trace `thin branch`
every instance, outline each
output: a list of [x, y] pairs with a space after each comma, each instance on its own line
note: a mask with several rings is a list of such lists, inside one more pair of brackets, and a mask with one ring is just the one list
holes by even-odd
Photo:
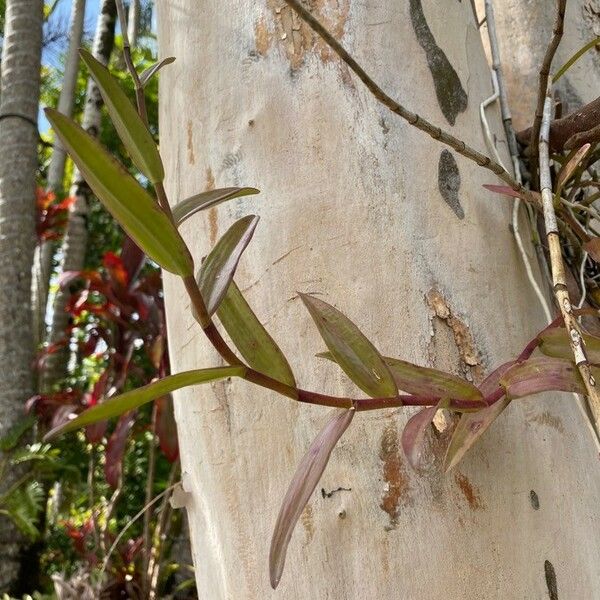
[[562, 38], [564, 26], [564, 19], [566, 8], [566, 0], [557, 0], [557, 7], [555, 21], [553, 29], [553, 35], [547, 49], [540, 69], [538, 91], [535, 114], [530, 139], [532, 168], [531, 169], [532, 181], [536, 181], [536, 175], [538, 167], [538, 146], [544, 110], [545, 99], [547, 91], [551, 66], [554, 56]]
[[589, 406], [593, 416], [597, 436], [600, 431], [600, 396], [595, 379], [592, 374], [589, 361], [587, 357], [585, 342], [578, 322], [573, 313], [573, 308], [568, 291], [556, 216], [553, 200], [549, 153], [549, 134], [553, 103], [550, 83], [548, 80], [540, 130], [539, 147], [540, 186], [544, 215], [544, 219], [552, 273], [554, 293], [563, 318], [574, 357], [574, 361], [582, 377], [587, 394]]
[[494, 173], [513, 189], [519, 191], [530, 201], [535, 204], [535, 200], [528, 190], [524, 189], [503, 167], [491, 158], [470, 147], [466, 143], [431, 123], [417, 114], [410, 111], [385, 93], [346, 50], [318, 20], [303, 6], [299, 0], [285, 0], [288, 5], [324, 40], [339, 57], [357, 76], [374, 96], [379, 101], [391, 111], [433, 138], [449, 146], [463, 156]]

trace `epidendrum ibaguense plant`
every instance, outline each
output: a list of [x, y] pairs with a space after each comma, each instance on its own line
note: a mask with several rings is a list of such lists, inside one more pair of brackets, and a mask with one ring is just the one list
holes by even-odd
[[[287, 359], [251, 309], [233, 280], [238, 264], [258, 224], [258, 216], [248, 215], [233, 224], [199, 266], [194, 260], [178, 230], [183, 221], [204, 210], [232, 198], [258, 193], [255, 188], [228, 188], [204, 192], [179, 202], [171, 209], [163, 184], [164, 172], [161, 156], [143, 120], [143, 85], [137, 85], [137, 112], [111, 74], [88, 53], [82, 52], [83, 59], [100, 88], [112, 120], [134, 164], [155, 189], [154, 198], [98, 142], [68, 118], [49, 108], [46, 112], [54, 130], [96, 195], [148, 257], [166, 270], [180, 277], [190, 298], [195, 319], [228, 366], [193, 370], [175, 374], [99, 403], [50, 431], [48, 438], [122, 414], [183, 387], [234, 377], [276, 392], [292, 400], [336, 409], [301, 461], [283, 501], [272, 538], [270, 554], [270, 577], [273, 588], [279, 584], [292, 531], [322, 474], [333, 449], [358, 412], [401, 407], [423, 407], [405, 425], [401, 444], [411, 466], [418, 468], [426, 433], [439, 409], [458, 414], [459, 419], [446, 452], [445, 468], [453, 468], [513, 399], [552, 390], [586, 394], [596, 422], [599, 414], [595, 381], [600, 373], [600, 338], [583, 334], [577, 318], [587, 310], [575, 311], [569, 299], [558, 235], [555, 202], [568, 182], [581, 179], [582, 162], [590, 147], [571, 153], [561, 170], [552, 193], [548, 148], [551, 97], [547, 96], [545, 117], [541, 120], [540, 154], [541, 196], [523, 187], [500, 164], [409, 111], [385, 94], [334, 38], [295, 0], [287, 0], [378, 98], [397, 115], [498, 175], [508, 186], [494, 186], [494, 190], [522, 198], [545, 216], [555, 295], [562, 313], [519, 352], [514, 359], [497, 367], [477, 386], [452, 374], [415, 365], [401, 359], [382, 356], [351, 320], [331, 305], [311, 295], [298, 293], [329, 350], [319, 356], [334, 361], [368, 397], [354, 398], [333, 396], [303, 389], [296, 381]], [[227, 333], [240, 358], [215, 324], [215, 315]], [[134, 80], [141, 82], [129, 60]]]

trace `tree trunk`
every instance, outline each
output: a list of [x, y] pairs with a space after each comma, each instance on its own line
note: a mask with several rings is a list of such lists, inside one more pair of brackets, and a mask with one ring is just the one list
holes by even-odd
[[[519, 0], [503, 0], [494, 2], [497, 32], [500, 38], [503, 64], [515, 127], [519, 131], [531, 125], [536, 103], [540, 68], [554, 25], [556, 9], [556, 0], [542, 0], [535, 2], [523, 2]], [[564, 34], [554, 60], [551, 72], [555, 72], [577, 51], [600, 34], [600, 3], [596, 0], [568, 0], [564, 26]], [[600, 53], [596, 46], [583, 55], [555, 85], [562, 104], [563, 115], [574, 111], [598, 97], [600, 86]], [[484, 15], [483, 0], [477, 0], [479, 15]]]
[[140, 16], [140, 0], [130, 0], [129, 7], [127, 27], [128, 37], [130, 43], [132, 47], [136, 46], [138, 37]]
[[[295, 291], [319, 293], [357, 323], [383, 354], [449, 370], [477, 381], [493, 367], [512, 357], [545, 323], [509, 231], [511, 205], [481, 188], [495, 178], [389, 113], [280, 0], [206, 0], [199, 11], [195, 0], [167, 0], [158, 4], [161, 54], [179, 59], [161, 73], [161, 140], [172, 203], [212, 186], [257, 185], [263, 194], [220, 205], [181, 227], [198, 263], [234, 219], [253, 212], [262, 218], [238, 269], [237, 283], [290, 360], [303, 388], [361, 397], [336, 366], [313, 357], [325, 348]], [[600, 598], [598, 458], [571, 395], [547, 394], [513, 403], [457, 469], [444, 475], [441, 462], [449, 430], [434, 435], [426, 467], [418, 474], [410, 469], [399, 446], [400, 431], [413, 409], [358, 414], [336, 450], [293, 535], [279, 592], [281, 598], [383, 599]], [[182, 466], [191, 495], [187, 508], [200, 598], [271, 598], [267, 566], [270, 537], [283, 496], [297, 464], [329, 414], [328, 409], [296, 403], [236, 380], [176, 394]], [[310, 2], [313, 11], [389, 93], [485, 153], [478, 105], [492, 93], [489, 70], [470, 3], [433, 0], [402, 2], [327, 0]], [[182, 285], [172, 277], [164, 277], [173, 372], [219, 364], [193, 319]], [[487, 110], [501, 156], [509, 164], [498, 110]]]
[[[69, 194], [75, 201], [71, 208], [62, 246], [63, 257], [60, 266], [60, 272], [81, 270], [84, 265], [87, 240], [86, 218], [91, 191], [78, 170], [76, 168]], [[116, 19], [116, 7], [115, 0], [103, 0], [99, 13], [92, 52], [95, 58], [104, 64], [108, 63], [114, 44], [114, 35]], [[89, 77], [82, 125], [84, 129], [93, 135], [99, 135], [101, 124], [101, 109], [103, 104], [100, 92], [93, 78]], [[49, 336], [49, 343], [55, 343], [64, 338], [69, 320], [65, 307], [70, 295], [69, 289], [57, 291], [53, 301], [52, 318]], [[48, 390], [67, 374], [69, 350], [65, 348], [48, 356], [43, 374], [42, 389]]]
[[[7, 4], [2, 59], [2, 75], [0, 87], [0, 285], [0, 358], [2, 366], [0, 381], [0, 439], [24, 414], [25, 401], [34, 393], [32, 368], [34, 349], [32, 341], [31, 273], [35, 240], [35, 197], [38, 135], [37, 120], [39, 93], [43, 2], [39, 0], [9, 0]], [[15, 589], [20, 562], [19, 555], [26, 542], [7, 517], [0, 516], [0, 545], [2, 549], [2, 560], [0, 566], [0, 588], [3, 592]], [[0, 483], [0, 495], [14, 482], [17, 475], [13, 470]]]
[[[79, 50], [81, 43], [83, 31], [85, 8], [85, 0], [72, 0], [71, 15], [69, 33], [69, 41], [61, 90], [57, 108], [63, 115], [72, 116], [77, 79], [79, 71]], [[36, 256], [34, 262], [33, 289], [33, 297], [34, 317], [37, 321], [34, 328], [37, 338], [37, 342], [44, 340], [46, 332], [45, 320], [46, 314], [49, 283], [52, 269], [52, 260], [54, 255], [55, 245], [53, 241], [49, 240], [44, 242], [36, 248]], [[48, 172], [47, 189], [59, 194], [63, 192], [66, 158], [66, 152], [56, 138]]]

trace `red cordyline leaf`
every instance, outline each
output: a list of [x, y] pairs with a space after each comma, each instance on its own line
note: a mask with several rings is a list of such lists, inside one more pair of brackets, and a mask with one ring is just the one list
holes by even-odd
[[179, 456], [179, 451], [176, 422], [174, 417], [172, 396], [169, 394], [156, 400], [156, 434], [158, 437], [160, 447], [167, 460], [172, 463], [176, 461]]
[[416, 470], [420, 467], [421, 463], [422, 451], [426, 432], [433, 420], [438, 410], [448, 404], [446, 400], [441, 400], [436, 406], [424, 408], [411, 417], [404, 427], [401, 438], [401, 445], [411, 467]]
[[122, 463], [130, 432], [138, 411], [133, 410], [121, 415], [113, 432], [108, 441], [106, 449], [104, 470], [107, 483], [113, 488], [117, 487], [122, 475]]
[[275, 589], [279, 583], [284, 567], [287, 548], [295, 526], [310, 497], [315, 489], [328, 462], [331, 452], [352, 421], [355, 411], [349, 410], [336, 412], [319, 433], [302, 459], [294, 475], [284, 499], [278, 516], [271, 542], [269, 561], [271, 587]]
[[112, 281], [116, 283], [118, 286], [125, 287], [127, 286], [129, 281], [127, 272], [121, 258], [114, 253], [109, 251], [104, 254], [102, 261], [103, 265]]
[[133, 282], [136, 278], [145, 261], [145, 255], [143, 252], [128, 235], [125, 235], [120, 256], [122, 263], [126, 272], [128, 281]]

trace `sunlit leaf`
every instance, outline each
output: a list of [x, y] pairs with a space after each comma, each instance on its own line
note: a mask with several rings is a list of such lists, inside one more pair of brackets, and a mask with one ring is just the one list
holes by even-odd
[[373, 397], [395, 397], [397, 393], [397, 388], [393, 378], [383, 359], [375, 347], [362, 333], [355, 324], [339, 311], [327, 303], [312, 296], [304, 294], [298, 294], [307, 308], [335, 361], [352, 381], [366, 393]]
[[178, 275], [187, 276], [193, 273], [193, 262], [185, 243], [174, 226], [157, 204], [137, 181], [112, 157], [108, 153], [101, 144], [70, 119], [52, 109], [46, 109], [46, 114], [56, 133], [76, 164], [94, 193], [119, 223], [147, 255], [165, 269]]
[[172, 210], [174, 220], [178, 227], [187, 219], [199, 211], [208, 209], [228, 200], [248, 195], [259, 194], [259, 189], [248, 187], [232, 187], [206, 191], [188, 198], [176, 204]]
[[188, 371], [169, 376], [139, 388], [111, 398], [85, 411], [72, 420], [53, 429], [46, 435], [45, 439], [49, 440], [60, 434], [75, 430], [100, 420], [115, 417], [176, 390], [188, 386], [195, 385], [230, 377], [243, 377], [245, 373], [245, 367], [222, 367]]
[[[548, 356], [567, 359], [572, 359], [573, 355], [568, 336], [565, 328], [551, 328], [540, 333], [539, 338], [541, 342], [539, 348], [542, 353]], [[584, 337], [587, 357], [589, 361], [594, 364], [600, 364], [600, 339], [587, 333]]]
[[500, 380], [501, 385], [505, 387], [508, 397], [512, 399], [531, 395], [547, 391], [559, 391], [579, 393], [585, 393], [585, 387], [576, 367], [573, 362], [564, 359], [543, 357], [530, 359], [522, 363], [518, 363], [506, 371]]
[[555, 187], [557, 196], [559, 196], [563, 186], [570, 178], [578, 167], [581, 162], [591, 148], [591, 144], [587, 143], [574, 152], [568, 162], [560, 169]]
[[260, 322], [248, 304], [234, 281], [231, 281], [225, 296], [217, 310], [217, 315], [230, 337], [232, 341], [250, 367], [281, 382], [293, 387], [297, 386], [293, 373], [284, 355], [267, 331]]
[[137, 168], [154, 184], [164, 181], [164, 171], [161, 159], [156, 145], [147, 127], [117, 81], [110, 73], [107, 68], [98, 61], [87, 50], [81, 49], [80, 54], [83, 61], [90, 71], [99, 88], [113, 123], [119, 135]]
[[401, 438], [401, 445], [410, 465], [415, 469], [419, 469], [424, 441], [427, 430], [431, 424], [438, 410], [448, 403], [446, 400], [441, 400], [436, 406], [424, 408], [411, 417], [404, 427]]
[[165, 66], [172, 63], [176, 60], [175, 57], [167, 57], [151, 66], [142, 72], [139, 78], [142, 86], [145, 86], [157, 72]]
[[[481, 409], [475, 412], [462, 414], [453, 434], [445, 456], [444, 464], [447, 471], [455, 467], [470, 449], [510, 403], [510, 399], [503, 396], [490, 406]], [[500, 378], [514, 365], [516, 361], [508, 361], [493, 371], [479, 386], [483, 395], [487, 396], [497, 391], [500, 386]]]
[[249, 215], [235, 222], [219, 240], [202, 264], [197, 276], [198, 282], [209, 316], [215, 312], [225, 294], [234, 274], [242, 254], [253, 236], [259, 217], [253, 215]]
[[269, 558], [270, 581], [273, 589], [277, 587], [280, 581], [285, 562], [287, 548], [295, 526], [308, 501], [319, 481], [329, 460], [330, 454], [340, 438], [349, 426], [354, 416], [354, 410], [336, 411], [336, 412], [317, 436], [302, 459], [293, 477], [282, 504], [276, 523], [271, 543]]

